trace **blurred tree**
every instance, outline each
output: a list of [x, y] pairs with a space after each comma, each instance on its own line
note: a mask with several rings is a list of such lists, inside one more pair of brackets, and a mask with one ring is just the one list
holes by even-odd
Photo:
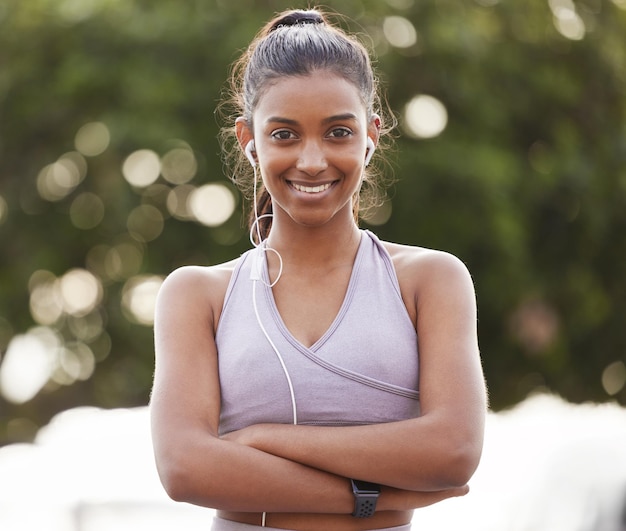
[[[144, 313], [162, 276], [186, 263], [212, 264], [233, 258], [250, 246], [241, 218], [241, 201], [223, 173], [214, 112], [231, 62], [271, 13], [303, 2], [199, 0], [175, 3], [152, 0], [6, 0], [0, 7], [0, 298], [0, 378], [9, 374], [11, 343], [34, 330], [53, 347], [51, 358], [20, 354], [22, 360], [38, 360], [47, 382], [31, 399], [8, 396], [6, 381], [0, 399], [0, 442], [25, 439], [59, 410], [82, 404], [116, 407], [148, 403], [153, 364], [150, 320]], [[327, 3], [348, 17], [378, 56], [377, 65], [399, 123], [391, 200], [366, 222], [384, 239], [452, 251], [467, 263], [475, 278], [479, 301], [481, 346], [494, 409], [514, 404], [536, 389], [550, 389], [573, 401], [626, 400], [626, 277], [623, 264], [626, 258], [626, 5], [623, 0], [529, 0], [525, 2], [426, 0], [353, 0]], [[205, 219], [231, 200], [234, 205], [222, 218]], [[421, 108], [407, 106], [418, 95], [431, 96]], [[186, 198], [209, 200], [190, 212]], [[415, 130], [414, 121], [431, 131]]]

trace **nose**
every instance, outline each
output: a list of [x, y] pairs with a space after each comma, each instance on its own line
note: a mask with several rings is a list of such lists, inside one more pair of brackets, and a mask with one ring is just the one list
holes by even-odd
[[304, 144], [299, 154], [296, 166], [297, 169], [312, 176], [316, 175], [327, 169], [328, 164], [323, 147], [320, 142], [310, 141]]

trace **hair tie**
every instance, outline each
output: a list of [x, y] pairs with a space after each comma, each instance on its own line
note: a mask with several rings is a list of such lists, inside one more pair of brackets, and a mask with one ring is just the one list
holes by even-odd
[[300, 25], [315, 24], [324, 24], [324, 19], [319, 13], [312, 11], [307, 12], [295, 12], [287, 15], [276, 22], [270, 31], [273, 31], [280, 28]]

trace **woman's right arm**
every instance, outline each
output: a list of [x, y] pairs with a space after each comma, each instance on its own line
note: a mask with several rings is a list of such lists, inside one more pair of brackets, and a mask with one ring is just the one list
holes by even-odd
[[165, 489], [173, 499], [224, 510], [261, 511], [310, 511], [301, 494], [303, 490], [310, 490], [310, 494], [323, 498], [323, 504], [332, 512], [343, 512], [350, 507], [350, 495], [341, 478], [232, 442], [220, 439], [218, 435], [220, 396], [217, 355], [214, 338], [216, 325], [230, 274], [228, 268], [183, 267], [167, 277], [159, 293], [155, 316], [155, 373], [150, 408], [153, 444], [158, 472]]
[[[155, 317], [155, 375], [150, 407], [153, 444], [158, 472], [167, 493], [176, 500], [229, 511], [263, 512], [318, 512], [348, 514], [352, 511], [353, 500], [348, 481], [344, 478], [313, 468], [219, 437], [220, 389], [218, 371], [218, 356], [215, 344], [215, 331], [231, 270], [227, 268], [183, 267], [167, 277], [159, 293]], [[380, 510], [406, 510], [427, 505], [446, 498], [464, 493], [462, 489], [432, 493], [415, 493], [386, 488], [379, 502]]]

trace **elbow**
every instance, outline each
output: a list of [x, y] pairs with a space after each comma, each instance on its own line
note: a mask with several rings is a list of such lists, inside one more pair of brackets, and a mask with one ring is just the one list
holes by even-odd
[[415, 463], [422, 462], [419, 466], [414, 469], [410, 475], [406, 476], [406, 469], [404, 469], [404, 478], [407, 482], [399, 482], [393, 486], [413, 491], [444, 491], [466, 487], [477, 468], [480, 460], [480, 450], [468, 444], [453, 445], [449, 444], [443, 444], [433, 449], [432, 458], [428, 458], [428, 464], [424, 467], [422, 458], [416, 458]]
[[190, 490], [191, 480], [184, 465], [173, 459], [168, 459], [166, 463], [161, 463], [157, 462], [157, 470], [162, 485], [166, 493], [173, 501], [180, 502], [189, 502], [192, 497]]
[[444, 489], [451, 488], [457, 488], [466, 486], [478, 468], [482, 454], [484, 439], [484, 421], [480, 419], [474, 422], [455, 422], [451, 424], [446, 424], [446, 429], [436, 438], [438, 442], [437, 449], [439, 459], [434, 460], [440, 471], [432, 469], [441, 483], [440, 487]]
[[210, 466], [203, 466], [203, 470], [200, 474], [198, 464], [185, 452], [178, 450], [169, 452], [167, 456], [160, 456], [157, 460], [157, 470], [160, 481], [167, 496], [175, 502], [183, 502], [199, 506], [226, 510], [230, 509], [230, 501], [228, 490], [224, 488], [223, 482], [218, 479], [220, 473]]
[[190, 457], [193, 453], [187, 448], [170, 448], [156, 456], [156, 466], [159, 478], [165, 492], [173, 501], [189, 503], [209, 507], [215, 507], [215, 502], [212, 483], [208, 474], [198, 475], [198, 467]]
[[446, 452], [439, 477], [441, 484], [440, 486], [445, 489], [462, 487], [467, 485], [479, 465], [482, 449], [482, 444], [477, 444], [467, 441], [463, 441], [451, 447], [446, 448]]
[[429, 449], [429, 456], [425, 461], [422, 448], [420, 455], [415, 457], [415, 463], [420, 463], [414, 470], [408, 483], [402, 487], [409, 490], [424, 491], [442, 491], [461, 488], [466, 486], [476, 471], [480, 461], [482, 450], [482, 438], [453, 436], [448, 435], [447, 438], [440, 437], [433, 438], [433, 444]]

